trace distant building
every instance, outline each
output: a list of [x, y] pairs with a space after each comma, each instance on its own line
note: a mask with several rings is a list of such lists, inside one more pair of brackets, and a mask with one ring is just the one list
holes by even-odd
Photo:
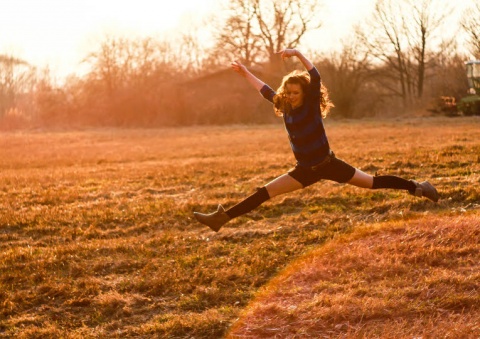
[[[265, 100], [260, 93], [255, 91], [247, 81], [229, 68], [212, 73], [186, 82], [180, 85], [179, 104], [179, 109], [180, 113], [179, 118], [179, 123], [210, 124], [251, 123], [268, 123], [275, 122], [279, 120], [275, 115], [273, 111], [272, 104]], [[253, 69], [252, 72], [258, 77], [269, 84], [272, 88], [277, 89], [281, 79], [266, 73], [261, 70]]]

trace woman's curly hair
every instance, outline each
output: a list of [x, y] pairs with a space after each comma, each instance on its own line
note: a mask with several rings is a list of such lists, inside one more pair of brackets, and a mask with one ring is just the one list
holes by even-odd
[[[302, 93], [307, 93], [310, 82], [310, 74], [306, 71], [301, 71], [295, 70], [283, 77], [282, 83], [273, 99], [274, 103], [274, 111], [277, 116], [281, 116], [285, 113], [290, 112], [292, 108], [286, 99], [286, 84], [299, 84], [304, 92]], [[330, 110], [334, 105], [329, 98], [328, 90], [322, 83], [320, 89], [320, 110], [322, 118], [326, 118]]]

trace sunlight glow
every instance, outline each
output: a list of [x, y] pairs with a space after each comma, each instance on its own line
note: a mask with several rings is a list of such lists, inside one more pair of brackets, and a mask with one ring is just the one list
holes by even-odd
[[85, 55], [104, 35], [109, 34], [141, 36], [158, 36], [164, 34], [168, 34], [169, 30], [179, 30], [195, 17], [199, 19], [206, 16], [215, 7], [214, 0], [191, 1], [187, 0], [163, 1], [137, 0], [133, 1], [97, 0], [71, 0], [67, 1], [57, 0], [1, 0], [0, 5], [0, 31], [4, 33], [0, 37], [0, 54], [5, 53], [12, 54], [36, 65], [50, 64], [52, 70], [61, 72], [66, 71], [81, 60]]
[[[74, 72], [87, 53], [106, 35], [141, 36], [161, 37], [174, 35], [193, 27], [201, 27], [208, 24], [207, 16], [213, 20], [226, 0], [134, 0], [41, 0], [1, 0], [0, 5], [0, 47], [0, 54], [11, 54], [39, 67], [43, 67], [48, 64], [53, 72], [65, 75]], [[323, 0], [323, 6], [318, 7], [318, 14], [324, 17], [322, 29], [305, 34], [305, 45], [324, 50], [337, 46], [354, 25], [367, 16], [372, 11], [375, 0]], [[206, 26], [205, 33], [209, 34]]]

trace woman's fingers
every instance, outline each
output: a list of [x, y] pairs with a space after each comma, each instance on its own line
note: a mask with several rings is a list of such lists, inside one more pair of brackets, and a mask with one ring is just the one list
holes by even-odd
[[244, 66], [238, 61], [233, 61], [231, 64], [231, 68], [236, 72], [240, 74], [246, 73], [245, 72], [246, 70]]
[[242, 68], [246, 68], [241, 62], [237, 60], [238, 61], [233, 62], [239, 67]]
[[276, 52], [276, 54], [280, 54], [282, 58], [287, 58], [291, 57], [295, 55], [295, 49], [285, 49], [278, 52]]

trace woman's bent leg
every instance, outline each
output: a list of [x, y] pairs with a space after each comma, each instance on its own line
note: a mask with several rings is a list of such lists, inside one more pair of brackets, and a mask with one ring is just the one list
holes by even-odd
[[265, 186], [269, 194], [270, 198], [283, 194], [291, 192], [303, 188], [303, 185], [298, 181], [288, 174], [285, 174], [278, 177], [269, 183]]
[[258, 188], [256, 192], [237, 204], [226, 211], [226, 214], [232, 219], [249, 212], [254, 209], [260, 205], [264, 202], [270, 199], [269, 193], [265, 187], [260, 187], [262, 188]]
[[284, 174], [270, 182], [266, 186], [259, 188], [256, 192], [226, 211], [224, 209], [220, 204], [216, 212], [209, 214], [205, 214], [194, 212], [196, 219], [200, 222], [208, 226], [217, 233], [221, 227], [230, 220], [234, 218], [247, 213], [259, 206], [264, 202], [278, 195], [286, 193], [303, 188], [303, 185], [288, 174]]
[[228, 210], [226, 212], [230, 218], [234, 218], [247, 213], [254, 209], [260, 205], [264, 202], [278, 195], [290, 192], [304, 187], [296, 180], [287, 174], [285, 174], [279, 177], [278, 177], [263, 187], [259, 188], [256, 192]]

